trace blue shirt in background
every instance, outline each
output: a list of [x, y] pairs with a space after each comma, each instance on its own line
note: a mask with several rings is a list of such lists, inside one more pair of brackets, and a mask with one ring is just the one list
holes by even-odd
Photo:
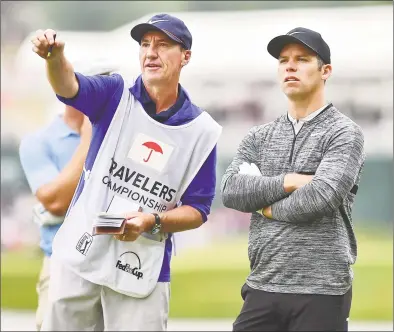
[[[21, 164], [32, 192], [35, 195], [38, 189], [42, 186], [54, 180], [60, 172], [71, 159], [80, 141], [79, 134], [66, 125], [61, 116], [59, 115], [46, 127], [36, 132], [26, 135], [21, 141], [19, 152]], [[46, 256], [51, 256], [52, 252], [52, 242], [55, 235], [61, 224], [57, 225], [48, 225], [40, 227], [40, 246]]]

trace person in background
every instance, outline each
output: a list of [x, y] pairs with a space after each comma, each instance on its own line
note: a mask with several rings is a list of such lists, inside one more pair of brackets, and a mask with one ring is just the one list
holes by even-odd
[[[36, 312], [36, 329], [40, 330], [48, 302], [48, 288], [50, 277], [50, 260], [52, 253], [52, 242], [63, 221], [82, 173], [85, 160], [91, 140], [92, 129], [89, 119], [72, 106], [62, 104], [62, 110], [53, 118], [49, 124], [37, 131], [23, 137], [20, 144], [19, 151], [21, 164], [32, 193], [36, 196], [38, 202], [33, 208], [33, 219], [40, 227], [40, 247], [43, 251], [44, 257], [36, 289], [38, 294], [38, 306]], [[109, 67], [98, 68], [91, 67], [86, 69], [86, 73], [108, 75], [113, 70]]]

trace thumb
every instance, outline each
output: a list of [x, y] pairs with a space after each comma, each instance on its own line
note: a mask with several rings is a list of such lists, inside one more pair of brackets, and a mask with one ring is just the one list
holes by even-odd
[[53, 45], [53, 47], [58, 49], [60, 50], [64, 49], [65, 43], [64, 41], [60, 40], [56, 40]]

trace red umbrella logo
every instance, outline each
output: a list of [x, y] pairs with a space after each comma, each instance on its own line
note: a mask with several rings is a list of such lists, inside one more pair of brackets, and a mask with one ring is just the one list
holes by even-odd
[[144, 162], [148, 162], [151, 156], [153, 151], [163, 154], [163, 151], [161, 147], [157, 143], [150, 141], [142, 144], [142, 145], [147, 147], [150, 151], [148, 157], [145, 159], [143, 159]]

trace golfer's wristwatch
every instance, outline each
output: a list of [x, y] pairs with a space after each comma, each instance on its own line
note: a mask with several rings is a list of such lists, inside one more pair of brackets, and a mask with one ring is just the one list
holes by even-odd
[[151, 213], [154, 215], [155, 219], [155, 224], [151, 231], [151, 234], [156, 234], [160, 232], [162, 224], [161, 225], [161, 221], [160, 216], [156, 213]]

